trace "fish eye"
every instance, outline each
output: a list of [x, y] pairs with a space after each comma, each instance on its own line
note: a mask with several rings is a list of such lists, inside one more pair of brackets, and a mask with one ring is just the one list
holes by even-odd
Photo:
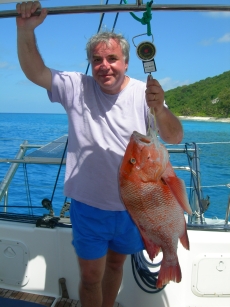
[[135, 164], [136, 163], [136, 159], [135, 158], [131, 158], [130, 161], [131, 164]]

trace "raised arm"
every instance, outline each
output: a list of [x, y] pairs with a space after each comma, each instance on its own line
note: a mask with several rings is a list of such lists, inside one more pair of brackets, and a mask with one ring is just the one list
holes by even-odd
[[164, 92], [160, 85], [158, 81], [148, 76], [146, 92], [146, 100], [149, 107], [154, 111], [157, 124], [157, 129], [158, 127], [160, 137], [166, 142], [173, 144], [177, 144], [181, 142], [183, 138], [183, 129], [181, 124], [179, 120], [164, 104]]
[[17, 34], [18, 54], [19, 60], [21, 67], [27, 78], [36, 84], [47, 89], [47, 90], [51, 90], [52, 78], [50, 68], [46, 67], [38, 50], [36, 43], [36, 39], [34, 31], [36, 27], [42, 23], [46, 17], [47, 13], [46, 9], [42, 9], [40, 16], [31, 16], [37, 9], [42, 7], [38, 1], [34, 2], [24, 2], [16, 5], [17, 12], [22, 15], [17, 18]]

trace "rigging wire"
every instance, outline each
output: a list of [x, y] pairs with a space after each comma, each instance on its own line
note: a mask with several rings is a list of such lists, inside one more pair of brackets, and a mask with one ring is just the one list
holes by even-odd
[[[68, 141], [68, 136], [67, 139], [65, 147], [60, 165], [56, 179], [51, 199], [51, 205], [53, 200], [53, 199], [55, 192], [57, 184], [61, 169], [62, 165], [62, 164], [67, 147]], [[98, 33], [100, 32], [102, 25], [103, 20], [105, 15], [105, 13], [103, 13], [101, 17], [97, 32]], [[116, 14], [112, 30], [112, 32], [114, 31], [117, 21], [119, 13], [116, 13]], [[85, 74], [87, 75], [89, 70], [90, 62], [89, 62], [87, 66]], [[65, 197], [64, 205], [66, 203], [67, 197]], [[106, 3], [107, 6], [109, 1], [109, 0], [107, 0]], [[121, 0], [120, 3], [121, 5], [123, 0]]]
[[33, 215], [33, 208], [31, 198], [30, 188], [29, 185], [28, 174], [26, 165], [24, 162], [23, 166], [24, 174], [25, 182], [26, 192], [28, 204], [28, 209], [31, 215]]
[[63, 165], [63, 162], [67, 147], [68, 143], [68, 139], [67, 137], [65, 146], [62, 157], [58, 171], [55, 183], [53, 190], [52, 197], [51, 195], [51, 200], [50, 200], [51, 202], [51, 206], [52, 204], [53, 199], [55, 192], [56, 188], [60, 173], [62, 165]]
[[[101, 29], [103, 20], [105, 15], [105, 13], [102, 13], [102, 14], [98, 28], [97, 33], [99, 33]], [[90, 66], [90, 62], [88, 62], [88, 63], [85, 74], [86, 74], [87, 76], [88, 72]], [[106, 2], [106, 6], [108, 4], [109, 0], [107, 0]]]
[[[98, 33], [99, 33], [102, 27], [102, 23], [104, 18], [105, 13], [103, 13], [100, 20], [99, 26], [97, 32]], [[119, 14], [120, 13], [116, 13], [116, 14], [114, 22], [112, 29], [112, 31], [110, 32], [114, 32], [114, 31], [117, 21]], [[87, 76], [88, 72], [90, 66], [90, 62], [88, 62], [88, 63], [85, 74], [86, 74]], [[109, 0], [107, 0], [106, 2], [106, 6], [108, 4]], [[121, 4], [122, 4], [123, 0], [121, 0], [120, 3]]]
[[[197, 175], [195, 176], [193, 172], [191, 171], [190, 186], [192, 186], [196, 194], [200, 211], [199, 216], [200, 214], [200, 221], [202, 225], [203, 223], [202, 215], [205, 211], [202, 204], [201, 197], [203, 198], [203, 193], [201, 189], [199, 191], [199, 185], [200, 187], [199, 180], [199, 179]], [[200, 170], [198, 169], [197, 158], [198, 160], [197, 152], [197, 148], [196, 143], [191, 143], [194, 145], [195, 151], [194, 153], [195, 157], [193, 156], [192, 158], [188, 151], [188, 143], [186, 143], [185, 146], [185, 150], [188, 160], [189, 167], [192, 171], [192, 167], [191, 162], [194, 158], [195, 160], [195, 167], [196, 171], [200, 172]], [[189, 203], [191, 203], [192, 195], [192, 193], [190, 189]], [[196, 176], [196, 180], [195, 178]]]
[[[113, 33], [116, 25], [119, 14], [117, 11], [114, 22], [112, 29], [112, 31]], [[120, 2], [120, 6], [122, 4], [123, 0], [121, 0]]]

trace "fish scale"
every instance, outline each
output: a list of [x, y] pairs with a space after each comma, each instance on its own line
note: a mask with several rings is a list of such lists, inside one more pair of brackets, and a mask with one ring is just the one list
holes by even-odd
[[184, 248], [189, 249], [189, 243], [184, 215], [184, 209], [191, 215], [191, 210], [189, 205], [185, 188], [183, 181], [177, 177], [169, 161], [167, 149], [159, 141], [154, 134], [146, 136], [134, 131], [128, 145], [120, 168], [119, 177], [121, 197], [128, 211], [139, 230], [150, 259], [153, 259], [162, 249], [163, 255], [161, 266], [158, 277], [157, 287], [161, 288], [171, 280], [177, 282], [181, 282], [181, 271], [177, 255], [177, 247], [179, 238]]

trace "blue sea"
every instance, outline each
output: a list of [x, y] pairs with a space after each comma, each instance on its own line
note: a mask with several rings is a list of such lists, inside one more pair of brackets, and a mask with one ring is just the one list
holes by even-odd
[[[197, 143], [199, 148], [200, 160], [201, 181], [203, 197], [210, 196], [210, 204], [209, 209], [205, 212], [205, 217], [216, 217], [224, 219], [230, 191], [230, 123], [186, 120], [183, 120], [184, 136], [183, 143]], [[52, 194], [54, 193], [53, 204], [55, 215], [59, 215], [65, 200], [63, 193], [63, 187], [65, 166], [62, 166], [55, 191], [54, 187], [59, 169], [59, 165], [53, 165], [27, 164], [26, 166], [20, 165], [10, 186], [8, 193], [8, 212], [40, 214], [45, 214], [49, 212], [42, 208], [41, 201], [45, 198], [51, 199]], [[15, 157], [23, 141], [27, 140], [31, 144], [44, 145], [68, 133], [68, 123], [66, 114], [13, 114], [4, 113], [0, 115], [0, 159]], [[171, 154], [170, 157], [173, 166], [188, 166], [188, 159], [186, 154]], [[185, 180], [188, 194], [190, 190], [190, 173], [182, 171], [176, 171], [178, 176]], [[10, 165], [9, 163], [0, 163], [0, 182], [3, 181], [5, 175]], [[4, 199], [0, 200], [0, 211], [3, 211]], [[175, 149], [175, 145], [167, 147]], [[180, 145], [176, 148], [181, 148], [184, 146]], [[30, 149], [29, 152], [36, 149]]]

